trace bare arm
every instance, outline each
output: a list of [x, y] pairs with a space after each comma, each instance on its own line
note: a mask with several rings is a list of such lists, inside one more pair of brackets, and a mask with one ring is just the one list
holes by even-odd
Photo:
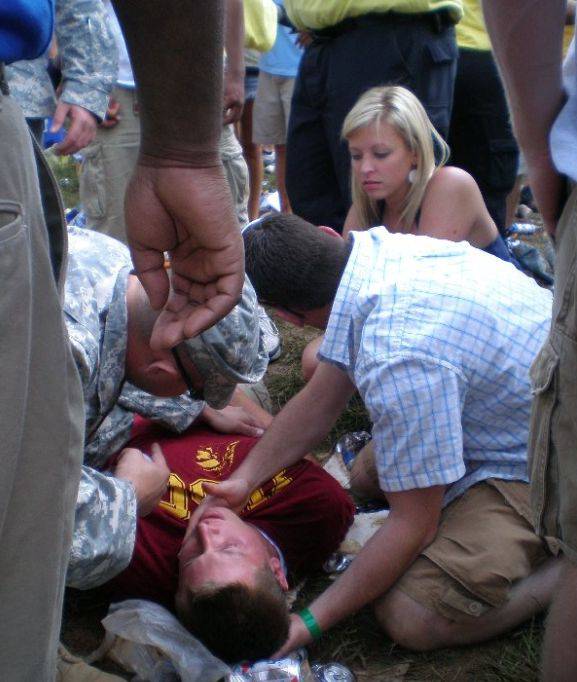
[[242, 0], [226, 0], [225, 23], [225, 39], [226, 61], [224, 79], [224, 124], [234, 123], [240, 119], [244, 103], [244, 20]]
[[480, 191], [474, 179], [465, 171], [455, 167], [445, 167], [436, 171], [428, 184], [422, 204], [419, 225], [419, 234], [454, 241], [466, 240], [474, 246], [484, 248], [498, 237], [498, 231], [488, 212]]
[[[310, 609], [323, 632], [384, 594], [406, 570], [414, 560], [433, 540], [437, 531], [445, 486], [434, 487], [387, 494], [391, 509], [389, 516], [383, 525], [368, 542], [344, 574], [313, 602]], [[311, 637], [299, 616], [292, 616], [289, 638], [278, 654], [282, 655], [310, 642]]]
[[554, 232], [559, 214], [562, 197], [562, 182], [552, 163], [548, 142], [550, 130], [564, 100], [561, 76], [562, 50], [562, 37], [566, 9], [565, 0], [482, 0], [485, 19], [507, 94], [516, 136], [527, 162], [530, 183], [545, 223], [550, 232]]
[[366, 229], [359, 226], [359, 221], [355, 207], [352, 204], [345, 219], [342, 235], [344, 239], [347, 239], [348, 235], [351, 230], [355, 230]]
[[348, 402], [355, 388], [344, 372], [322, 361], [310, 382], [296, 396], [292, 398], [277, 416], [250, 454], [225, 482], [217, 484], [206, 484], [205, 489], [208, 495], [191, 517], [187, 531], [187, 535], [193, 530], [198, 519], [209, 505], [225, 505], [237, 510], [243, 507], [252, 491], [262, 482], [271, 478], [280, 470], [297, 462], [311, 450], [328, 432]]
[[[176, 331], [165, 328], [166, 317], [160, 315], [150, 343], [156, 348], [170, 347], [210, 326], [232, 309], [239, 297], [243, 282], [243, 247], [218, 150], [222, 119], [223, 0], [168, 0], [160, 4], [155, 0], [114, 0], [114, 6], [123, 31], [134, 68], [141, 110], [141, 146], [139, 160], [126, 197], [127, 234], [136, 271], [155, 309], [165, 305], [170, 313], [176, 313], [181, 324]], [[171, 255], [173, 278], [171, 284], [163, 266], [165, 250]]]

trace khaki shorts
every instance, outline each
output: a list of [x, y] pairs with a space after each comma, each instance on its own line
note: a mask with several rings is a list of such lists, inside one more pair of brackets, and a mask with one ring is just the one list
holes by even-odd
[[577, 562], [577, 283], [577, 189], [574, 189], [566, 205], [557, 230], [557, 256], [552, 328], [549, 336], [531, 369], [534, 398], [531, 422], [530, 452], [531, 492], [535, 526], [539, 535], [556, 537], [562, 550], [571, 561]]
[[463, 621], [480, 616], [493, 607], [498, 607], [507, 601], [511, 587], [518, 581], [528, 576], [551, 555], [546, 543], [536, 535], [530, 522], [529, 485], [522, 482], [490, 479], [472, 487], [443, 510], [437, 536], [433, 542], [398, 581], [392, 589], [399, 589], [423, 606], [453, 621]]
[[259, 75], [258, 87], [253, 110], [253, 143], [260, 144], [285, 145], [292, 97], [294, 86], [295, 78], [291, 77], [277, 76], [261, 71]]

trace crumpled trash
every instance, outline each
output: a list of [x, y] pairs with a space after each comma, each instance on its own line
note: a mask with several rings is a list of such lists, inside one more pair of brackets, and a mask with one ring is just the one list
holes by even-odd
[[[507, 237], [506, 241], [509, 248], [521, 266], [523, 270], [534, 277], [538, 283], [548, 288], [552, 288], [554, 283], [553, 270], [552, 264], [544, 256], [539, 249], [532, 245], [518, 239]], [[551, 260], [554, 260], [552, 256]]]
[[508, 227], [506, 231], [506, 236], [521, 235], [526, 236], [533, 235], [538, 233], [543, 232], [543, 226], [532, 223], [525, 223], [515, 222]]
[[106, 634], [104, 642], [89, 658], [89, 663], [107, 656], [125, 669], [136, 674], [139, 681], [158, 682], [217, 682], [230, 673], [230, 667], [211, 654], [206, 647], [189, 633], [180, 623], [173, 614], [163, 607], [150, 601], [134, 599], [112, 604], [107, 615], [102, 621]]
[[319, 682], [355, 682], [356, 678], [352, 671], [342, 664], [332, 661], [332, 662], [321, 664], [315, 664], [311, 667], [316, 680]]
[[353, 560], [354, 556], [337, 551], [332, 554], [324, 563], [322, 567], [324, 571], [329, 574], [339, 574], [344, 572], [349, 567]]
[[244, 664], [234, 666], [232, 673], [226, 678], [226, 682], [355, 682], [355, 677], [351, 670], [342, 664], [335, 662], [309, 665], [306, 650], [302, 648], [284, 658], [276, 660], [262, 661], [252, 665]]
[[316, 678], [313, 675], [307, 657], [306, 649], [302, 648], [280, 659], [274, 660], [264, 660], [251, 664], [243, 663], [233, 666], [231, 673], [225, 678], [226, 682], [315, 682]]
[[333, 453], [339, 453], [345, 466], [350, 472], [350, 470], [356, 457], [360, 451], [371, 439], [371, 434], [366, 431], [347, 432], [341, 436], [333, 448]]
[[[552, 288], [554, 280], [555, 252], [552, 241], [545, 235], [543, 226], [531, 223], [515, 222], [506, 230], [506, 243], [509, 249], [525, 273], [535, 278], [538, 283], [547, 288]], [[539, 246], [534, 245], [533, 241], [538, 242]], [[537, 235], [536, 239], [531, 239]]]

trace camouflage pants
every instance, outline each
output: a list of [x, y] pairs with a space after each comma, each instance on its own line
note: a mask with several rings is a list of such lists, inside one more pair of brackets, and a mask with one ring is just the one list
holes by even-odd
[[240, 227], [244, 227], [248, 222], [248, 216], [247, 205], [249, 189], [248, 182], [248, 169], [242, 152], [242, 148], [235, 135], [233, 129], [233, 125], [224, 126], [219, 145], [219, 151], [224, 167], [228, 183], [233, 199], [233, 206], [235, 210]]
[[31, 138], [20, 109], [11, 98], [0, 94], [0, 277], [2, 284], [0, 299], [0, 427], [2, 435], [0, 442], [0, 675], [5, 680], [53, 680], [60, 627], [65, 573], [68, 558], [81, 461], [84, 416], [80, 384], [68, 345], [55, 279], [65, 270], [66, 238], [59, 199], [51, 176], [39, 152], [37, 166], [34, 159]]

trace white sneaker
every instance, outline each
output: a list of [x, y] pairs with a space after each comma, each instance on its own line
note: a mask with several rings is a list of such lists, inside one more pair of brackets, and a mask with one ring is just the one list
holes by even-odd
[[282, 343], [279, 331], [263, 307], [259, 304], [258, 308], [259, 324], [264, 347], [269, 357], [269, 362], [274, 362], [280, 358], [282, 351]]

